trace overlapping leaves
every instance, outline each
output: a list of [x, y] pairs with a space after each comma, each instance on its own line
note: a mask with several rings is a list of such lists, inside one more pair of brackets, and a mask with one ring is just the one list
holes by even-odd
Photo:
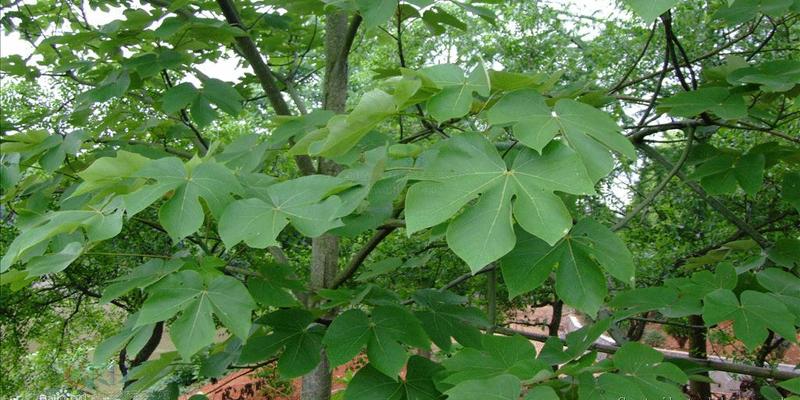
[[553, 108], [548, 107], [543, 97], [537, 92], [531, 89], [524, 89], [505, 94], [487, 113], [488, 121], [494, 125], [511, 125], [515, 136], [521, 143], [540, 152], [560, 132], [565, 141], [580, 157], [591, 179], [595, 181], [607, 175], [613, 167], [614, 162], [609, 150], [617, 151], [631, 159], [635, 159], [636, 153], [631, 143], [619, 133], [619, 127], [609, 115], [589, 105], [569, 99], [558, 100]]
[[585, 219], [580, 221], [562, 241], [553, 247], [543, 241], [520, 232], [521, 239], [514, 250], [502, 259], [501, 263], [504, 280], [508, 286], [510, 296], [514, 297], [540, 286], [550, 275], [551, 271], [555, 268], [556, 292], [565, 303], [594, 316], [607, 296], [606, 280], [600, 266], [612, 276], [627, 284], [633, 283], [635, 269], [632, 256], [620, 238], [604, 226], [590, 219]]
[[128, 215], [136, 214], [169, 192], [173, 192], [171, 196], [159, 209], [159, 221], [170, 236], [176, 242], [197, 231], [202, 225], [205, 218], [205, 213], [200, 202], [201, 197], [214, 217], [219, 219], [228, 203], [233, 200], [229, 193], [239, 193], [243, 190], [231, 170], [213, 161], [203, 161], [198, 164], [192, 163], [185, 164], [175, 157], [169, 157], [151, 161], [135, 173], [135, 177], [145, 178], [154, 182], [124, 196], [124, 200]]
[[688, 379], [685, 373], [679, 368], [671, 363], [663, 362], [663, 355], [658, 351], [638, 342], [629, 342], [622, 346], [613, 357], [613, 365], [617, 372], [603, 374], [595, 379], [589, 372], [579, 377], [579, 399], [584, 400], [630, 398], [661, 398], [684, 399], [685, 397], [680, 388]]
[[312, 175], [271, 185], [265, 189], [265, 196], [238, 200], [230, 204], [221, 217], [219, 225], [220, 236], [228, 248], [232, 247], [243, 240], [250, 247], [263, 248], [273, 244], [281, 230], [291, 221], [294, 227], [306, 236], [315, 237], [331, 229], [341, 225], [338, 212], [342, 205], [340, 197], [331, 195], [351, 185], [342, 179], [321, 175]]
[[148, 290], [149, 296], [142, 306], [135, 326], [141, 326], [169, 319], [179, 313], [178, 317], [170, 326], [170, 335], [181, 356], [187, 360], [199, 350], [212, 343], [216, 335], [216, 329], [212, 313], [233, 333], [240, 338], [248, 338], [251, 322], [251, 312], [256, 306], [246, 288], [238, 279], [224, 275], [202, 275], [194, 270], [183, 270], [166, 277]]
[[366, 346], [370, 365], [387, 376], [393, 377], [397, 375], [405, 364], [408, 356], [405, 347], [400, 343], [424, 349], [429, 349], [429, 340], [419, 321], [408, 311], [402, 307], [386, 305], [374, 308], [369, 316], [364, 311], [353, 309], [346, 311], [336, 318], [330, 326], [323, 340], [326, 347], [328, 357], [333, 365], [341, 365], [351, 360]]
[[554, 191], [576, 194], [594, 193], [592, 183], [574, 151], [557, 141], [544, 149], [541, 155], [527, 149], [521, 150], [509, 168], [489, 141], [477, 134], [469, 133], [450, 139], [439, 148], [434, 160], [412, 178], [423, 181], [410, 186], [406, 200], [406, 221], [409, 234], [446, 221], [473, 200], [478, 199], [475, 204], [468, 207], [449, 224], [447, 231], [447, 242], [451, 249], [475, 271], [498, 259], [513, 249], [517, 239], [512, 226], [514, 219], [526, 230], [552, 244], [568, 232], [572, 222], [567, 208]]
[[[315, 317], [306, 310], [290, 308], [279, 310], [269, 314], [257, 321], [265, 326], [250, 337], [242, 351], [239, 363], [255, 363], [263, 361], [271, 357], [278, 352], [283, 350], [278, 359], [278, 371], [285, 379], [300, 376], [310, 371], [319, 364], [322, 345], [323, 329], [321, 325], [313, 324]], [[266, 326], [270, 329], [269, 333], [265, 334]]]

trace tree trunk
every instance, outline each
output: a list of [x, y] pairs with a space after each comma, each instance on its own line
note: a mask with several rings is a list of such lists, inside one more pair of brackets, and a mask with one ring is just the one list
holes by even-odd
[[[707, 359], [706, 338], [707, 332], [705, 328], [692, 328], [689, 339], [689, 355], [696, 358]], [[705, 400], [711, 398], [710, 383], [704, 382], [690, 381], [690, 389], [700, 398]], [[701, 326], [705, 323], [700, 315], [692, 315], [688, 317], [688, 323], [691, 325]], [[705, 372], [700, 374], [707, 377], [709, 373]]]
[[563, 302], [557, 299], [552, 305], [552, 315], [551, 320], [548, 325], [548, 335], [550, 336], [559, 337], [559, 329], [561, 324], [563, 313]]
[[[323, 108], [339, 113], [344, 112], [346, 107], [348, 75], [346, 44], [348, 28], [347, 12], [329, 12], [326, 16], [326, 31], [325, 44], [326, 62], [325, 81], [323, 91]], [[338, 270], [339, 244], [338, 237], [326, 234], [312, 239], [312, 255], [310, 275], [311, 289], [318, 289], [330, 286]], [[313, 370], [302, 378], [301, 400], [327, 400], [331, 398], [332, 378], [329, 364], [323, 350], [321, 363]], [[334, 175], [340, 170], [337, 164], [321, 159], [318, 166], [318, 173]]]

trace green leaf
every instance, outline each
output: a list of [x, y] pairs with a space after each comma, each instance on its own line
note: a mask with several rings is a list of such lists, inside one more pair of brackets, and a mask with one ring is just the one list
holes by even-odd
[[261, 319], [272, 328], [272, 333], [266, 336], [262, 335], [251, 337], [243, 348], [239, 362], [246, 363], [255, 363], [263, 361], [282, 349], [284, 349], [278, 361], [278, 370], [281, 376], [286, 379], [292, 378], [306, 374], [319, 364], [322, 350], [322, 333], [319, 325], [312, 324], [315, 317], [306, 310], [294, 308], [276, 310]]
[[132, 382], [125, 389], [122, 397], [126, 399], [132, 398], [137, 394], [152, 386], [162, 379], [170, 374], [175, 368], [172, 363], [178, 356], [178, 352], [173, 352], [162, 353], [158, 359], [149, 360], [130, 370], [128, 374], [125, 378], [127, 382]]
[[[522, 90], [506, 94], [487, 114], [490, 123], [503, 125], [509, 123], [516, 123], [513, 128], [516, 136], [525, 144], [535, 149], [540, 149], [551, 140], [557, 131], [561, 132], [567, 144], [579, 154], [592, 180], [596, 181], [605, 176], [613, 167], [613, 159], [607, 150], [617, 151], [631, 159], [636, 159], [636, 154], [632, 144], [619, 133], [619, 127], [608, 114], [589, 105], [568, 99], [560, 99], [552, 110], [546, 106], [538, 93], [532, 90]], [[497, 106], [498, 110], [492, 111]]]
[[386, 399], [409, 400], [435, 400], [440, 398], [441, 394], [436, 388], [432, 379], [434, 375], [442, 369], [439, 365], [425, 358], [418, 356], [412, 356], [407, 364], [406, 381], [398, 381], [385, 375], [374, 368], [372, 364], [368, 364], [360, 369], [349, 383], [344, 395], [344, 399], [351, 400]]
[[192, 104], [199, 93], [192, 83], [185, 82], [172, 87], [165, 92], [161, 99], [162, 104], [161, 107], [164, 112], [168, 114], [174, 114], [185, 108], [187, 105]]
[[209, 100], [204, 96], [197, 96], [192, 103], [190, 110], [192, 118], [195, 121], [199, 128], [203, 128], [207, 126], [216, 119], [217, 119], [218, 115], [217, 111], [211, 107]]
[[678, 4], [678, 0], [625, 0], [624, 2], [638, 15], [643, 19], [649, 22], [656, 19], [671, 8]]
[[525, 396], [525, 400], [559, 400], [558, 396], [554, 389], [548, 386], [540, 385], [541, 386], [536, 386], [530, 389]]
[[355, 357], [367, 343], [371, 335], [371, 329], [369, 317], [362, 310], [352, 309], [346, 311], [338, 316], [330, 325], [323, 339], [327, 354], [332, 366], [342, 365]]
[[678, 300], [678, 292], [672, 288], [664, 287], [642, 287], [616, 293], [609, 304], [610, 306], [620, 310], [614, 317], [620, 318], [648, 311], [657, 310], [668, 307]]
[[556, 265], [556, 291], [566, 303], [592, 315], [596, 313], [607, 294], [605, 278], [600, 270], [601, 266], [613, 276], [627, 284], [632, 284], [634, 279], [634, 266], [632, 256], [620, 239], [607, 228], [588, 218], [580, 221], [564, 239], [554, 247], [531, 238], [519, 242], [516, 249], [502, 263], [503, 278], [509, 285], [509, 295], [514, 296], [532, 290], [541, 285]]
[[741, 94], [731, 93], [727, 88], [719, 87], [709, 87], [687, 92], [682, 92], [663, 100], [659, 104], [659, 108], [667, 109], [671, 115], [683, 117], [693, 117], [707, 111], [711, 112], [724, 119], [737, 119], [747, 117], [747, 107]]
[[213, 309], [214, 313], [219, 319], [232, 333], [241, 338], [246, 338], [249, 333], [251, 321], [251, 311], [255, 308], [255, 304], [246, 288], [241, 282], [234, 278], [226, 275], [223, 275], [216, 278], [208, 285], [207, 294]]
[[730, 73], [726, 79], [732, 84], [740, 83], [761, 85], [761, 89], [766, 92], [785, 92], [791, 90], [795, 85], [800, 84], [800, 61], [794, 60], [772, 60], [759, 65], [738, 69]]
[[22, 229], [22, 233], [15, 238], [7, 248], [0, 262], [0, 273], [4, 272], [12, 265], [18, 261], [26, 261], [32, 257], [40, 255], [42, 251], [50, 240], [62, 233], [70, 233], [82, 227], [86, 235], [87, 239], [93, 242], [105, 240], [115, 236], [122, 230], [123, 209], [119, 205], [119, 201], [113, 199], [101, 209], [91, 208], [87, 210], [70, 210], [51, 212], [37, 218], [28, 226]]
[[363, 18], [366, 28], [369, 29], [382, 25], [390, 19], [394, 13], [398, 5], [397, 0], [356, 0], [356, 4], [359, 12]]
[[543, 369], [548, 369], [548, 365], [537, 360], [535, 348], [528, 339], [518, 336], [506, 337], [483, 335], [480, 349], [469, 347], [464, 348], [449, 358], [443, 360], [446, 377], [442, 378], [443, 383], [458, 385], [464, 381], [482, 380], [498, 376], [510, 374], [521, 380], [530, 379]]
[[795, 315], [795, 322], [800, 321], [800, 278], [790, 273], [778, 268], [768, 268], [756, 274], [756, 279], [761, 286], [773, 293], [777, 300], [785, 305], [787, 309]]
[[212, 311], [211, 304], [207, 296], [200, 296], [195, 298], [174, 322], [170, 326], [170, 336], [178, 351], [184, 360], [190, 360], [192, 355], [209, 344], [215, 335], [215, 325], [212, 316]]
[[262, 163], [266, 157], [266, 153], [269, 147], [269, 143], [265, 141], [261, 141], [261, 136], [254, 134], [239, 136], [226, 146], [222, 153], [215, 156], [216, 160], [224, 164], [228, 167], [239, 171], [249, 173], [255, 171]]
[[344, 155], [354, 147], [365, 136], [387, 117], [397, 112], [397, 108], [393, 96], [379, 89], [375, 89], [364, 94], [354, 109], [347, 115], [337, 115], [328, 120], [326, 127], [308, 134], [298, 141], [290, 151], [291, 155], [306, 154], [316, 156], [335, 157]]
[[556, 271], [556, 292], [564, 302], [594, 317], [602, 304], [607, 294], [606, 280], [603, 274], [584, 249], [571, 245], [573, 241], [567, 240], [567, 244], [562, 252], [558, 267]]
[[465, 80], [463, 72], [458, 66], [448, 64], [440, 65], [423, 70], [442, 90], [430, 98], [427, 104], [427, 108], [433, 118], [439, 121], [446, 121], [450, 119], [461, 117], [469, 113], [473, 97], [473, 91], [483, 96], [489, 96], [489, 78], [483, 66], [480, 62]]
[[243, 98], [235, 88], [229, 83], [216, 79], [211, 78], [203, 81], [202, 95], [212, 103], [218, 106], [219, 109], [235, 117], [241, 111]]
[[581, 398], [595, 398], [608, 399], [621, 397], [644, 398], [665, 398], [686, 399], [679, 386], [683, 384], [689, 379], [682, 370], [670, 363], [662, 363], [663, 355], [650, 347], [637, 342], [630, 342], [623, 345], [613, 357], [613, 364], [618, 369], [618, 373], [607, 373], [600, 375], [596, 383], [588, 373], [580, 377], [580, 386]]
[[178, 158], [170, 157], [152, 161], [137, 172], [136, 176], [155, 180], [155, 183], [143, 187], [137, 191], [125, 196], [125, 201], [129, 214], [136, 214], [171, 190], [176, 192], [159, 208], [159, 221], [173, 240], [177, 242], [195, 232], [202, 226], [205, 216], [200, 200], [201, 197], [214, 216], [220, 218], [224, 209], [232, 199], [229, 193], [241, 193], [242, 189], [232, 172], [221, 164], [211, 161], [205, 161], [196, 166], [184, 165]]
[[73, 242], [66, 245], [63, 249], [56, 253], [49, 254], [32, 258], [26, 265], [26, 270], [29, 277], [35, 277], [51, 273], [61, 272], [80, 256], [83, 250], [83, 244], [79, 242]]
[[103, 157], [96, 160], [88, 167], [77, 174], [83, 180], [71, 196], [76, 196], [101, 189], [115, 186], [134, 176], [135, 173], [149, 162], [149, 159], [138, 154], [121, 150], [117, 152], [115, 157]]
[[782, 199], [792, 205], [800, 213], [800, 173], [794, 172], [789, 172], [784, 176], [781, 191]]
[[798, 378], [793, 378], [776, 384], [780, 387], [790, 391], [791, 392], [796, 394], [800, 394], [800, 377]]
[[396, 381], [396, 380], [385, 375], [375, 368], [370, 364], [359, 369], [347, 386], [344, 396], [344, 400], [370, 400], [374, 399], [401, 400], [405, 400], [405, 395], [402, 383]]
[[236, 200], [226, 208], [220, 219], [219, 233], [227, 248], [231, 248], [242, 240], [250, 247], [263, 248], [276, 244], [276, 237], [289, 222], [305, 236], [316, 237], [331, 229], [342, 225], [337, 213], [341, 206], [340, 197], [328, 195], [351, 185], [342, 179], [323, 175], [311, 175], [271, 185], [265, 189], [266, 197]]
[[789, 238], [783, 238], [776, 241], [774, 245], [766, 251], [768, 258], [777, 264], [791, 269], [800, 266], [800, 240]]
[[186, 270], [168, 276], [152, 287], [148, 297], [142, 306], [136, 325], [139, 326], [168, 319], [180, 312], [181, 314], [170, 331], [171, 336], [182, 357], [186, 359], [213, 341], [215, 334], [212, 311], [233, 334], [245, 339], [249, 334], [251, 311], [255, 308], [255, 304], [243, 284], [234, 278], [226, 275], [219, 275], [207, 282], [196, 270]]
[[734, 169], [734, 173], [739, 184], [748, 195], [753, 196], [759, 191], [763, 183], [764, 178], [765, 160], [764, 154], [758, 153], [748, 153], [739, 158]]
[[[513, 250], [503, 257], [500, 262], [503, 279], [508, 289], [510, 299], [533, 290], [541, 285], [549, 277], [553, 264], [558, 261], [559, 251], [553, 251], [559, 247], [552, 247], [545, 242], [531, 235], [520, 228], [516, 228], [517, 240], [516, 245]], [[547, 256], [554, 257], [552, 260], [544, 261]], [[543, 260], [538, 262], [534, 260]]]
[[593, 193], [592, 185], [574, 152], [559, 143], [554, 143], [539, 155], [532, 151], [522, 151], [516, 158], [511, 168], [507, 168], [497, 152], [486, 139], [476, 134], [466, 134], [448, 140], [439, 150], [437, 157], [416, 178], [424, 181], [414, 185], [409, 189], [406, 200], [406, 221], [408, 234], [443, 222], [472, 200], [481, 195], [477, 203], [455, 218], [446, 231], [448, 244], [458, 256], [465, 260], [474, 273], [512, 250], [516, 240], [513, 230], [511, 199], [515, 197], [513, 215], [522, 227], [550, 243], [554, 243], [570, 230], [571, 218], [562, 201], [551, 192], [555, 190], [574, 194]]
[[750, 349], [754, 349], [764, 341], [768, 334], [767, 329], [771, 329], [788, 340], [794, 342], [796, 333], [792, 322], [794, 318], [785, 306], [766, 294], [749, 290], [743, 292], [738, 300], [732, 291], [725, 289], [717, 289], [704, 297], [703, 318], [708, 326], [729, 320], [734, 320], [734, 334]]
[[395, 271], [403, 265], [403, 260], [398, 257], [391, 257], [366, 266], [366, 271], [360, 274], [356, 279], [356, 281], [363, 282], [382, 275]]
[[126, 275], [113, 280], [105, 287], [100, 300], [101, 305], [107, 303], [126, 294], [132, 290], [138, 288], [144, 288], [153, 284], [181, 268], [184, 263], [180, 260], [171, 260], [153, 259], [137, 267]]
[[487, 113], [487, 117], [490, 124], [497, 125], [513, 124], [514, 136], [523, 144], [539, 152], [560, 132], [560, 126], [557, 120], [552, 116], [552, 112], [545, 102], [543, 97], [537, 92], [533, 90], [520, 90], [505, 94]]
[[489, 379], [464, 381], [444, 393], [448, 395], [448, 399], [457, 400], [483, 400], [487, 399], [508, 400], [517, 400], [521, 392], [521, 384], [518, 378], [512, 375], [504, 374]]
[[416, 292], [413, 297], [416, 303], [427, 309], [414, 312], [414, 314], [422, 323], [423, 328], [434, 343], [444, 351], [449, 351], [452, 345], [451, 337], [455, 338], [461, 344], [467, 346], [480, 347], [482, 338], [478, 327], [485, 328], [489, 325], [481, 311], [473, 307], [464, 307], [466, 299], [447, 292], [442, 292], [431, 289], [423, 289]]

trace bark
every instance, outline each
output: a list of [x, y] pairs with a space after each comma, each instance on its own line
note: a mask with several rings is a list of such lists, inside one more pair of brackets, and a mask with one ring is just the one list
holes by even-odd
[[559, 330], [561, 323], [563, 312], [563, 302], [560, 300], [556, 300], [552, 306], [552, 317], [550, 322], [548, 325], [548, 335], [558, 337], [559, 335]]
[[[323, 89], [323, 108], [339, 113], [344, 112], [347, 98], [347, 51], [352, 42], [348, 43], [348, 21], [346, 12], [329, 12], [326, 16], [326, 33], [325, 42], [326, 64], [325, 79]], [[338, 237], [326, 234], [312, 239], [312, 255], [310, 275], [311, 289], [317, 289], [329, 287], [333, 284], [338, 268], [339, 244]], [[331, 395], [332, 377], [327, 358], [323, 351], [321, 363], [302, 379], [302, 387], [301, 396], [302, 400], [329, 400]], [[319, 160], [318, 173], [334, 175], [340, 170], [335, 163], [325, 160]]]
[[[706, 338], [707, 332], [706, 328], [692, 328], [689, 339], [689, 356], [700, 359], [707, 359]], [[705, 382], [690, 381], [690, 388], [700, 399], [711, 399], [710, 383]], [[705, 323], [700, 315], [692, 315], [687, 318], [690, 325], [696, 325], [701, 326]], [[708, 376], [708, 372], [704, 372], [700, 375]]]

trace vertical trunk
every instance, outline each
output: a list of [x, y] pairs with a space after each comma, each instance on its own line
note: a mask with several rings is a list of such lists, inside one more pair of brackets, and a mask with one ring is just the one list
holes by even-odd
[[548, 325], [548, 335], [550, 336], [559, 337], [559, 330], [561, 323], [563, 312], [563, 302], [560, 300], [556, 300], [552, 305], [552, 315], [550, 323]]
[[[347, 33], [347, 14], [343, 12], [329, 12], [326, 16], [326, 31], [325, 42], [326, 64], [325, 79], [323, 91], [323, 104], [324, 108], [340, 113], [345, 111], [347, 95], [347, 65], [345, 45]], [[338, 237], [325, 234], [312, 240], [312, 255], [310, 275], [311, 285], [313, 289], [328, 287], [335, 277], [338, 267], [339, 245]], [[332, 384], [332, 377], [329, 364], [323, 350], [321, 363], [302, 379], [302, 387], [301, 396], [302, 400], [330, 400]], [[319, 160], [318, 173], [334, 175], [340, 170], [335, 163], [324, 160]]]
[[[707, 332], [705, 328], [692, 328], [689, 339], [689, 355], [696, 358], [707, 359], [706, 336]], [[699, 398], [705, 400], [711, 398], [710, 384], [706, 382], [702, 382], [690, 381], [690, 388]], [[688, 317], [688, 323], [691, 325], [701, 326], [705, 323], [700, 315], [692, 315]], [[703, 375], [708, 376], [708, 372], [700, 374]]]

